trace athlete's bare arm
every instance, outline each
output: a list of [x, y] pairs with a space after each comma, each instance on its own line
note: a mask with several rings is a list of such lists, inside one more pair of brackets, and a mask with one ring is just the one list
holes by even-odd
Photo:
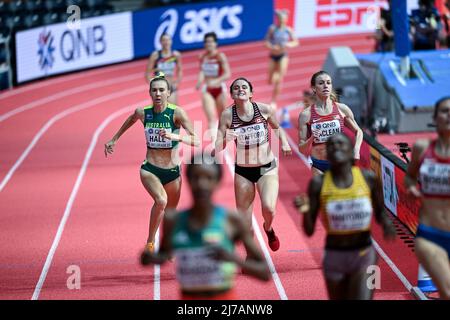
[[299, 151], [306, 156], [309, 156], [311, 152], [313, 140], [315, 138], [311, 135], [309, 138], [307, 137], [308, 133], [308, 129], [307, 125], [310, 120], [311, 114], [310, 107], [309, 107], [307, 108], [306, 108], [300, 113], [298, 123], [299, 123], [298, 132], [299, 144], [298, 142]]
[[215, 144], [215, 155], [218, 155], [226, 146], [227, 142], [234, 140], [236, 136], [233, 131], [229, 129], [231, 125], [232, 112], [232, 108], [227, 108], [222, 112], [219, 120], [218, 127], [217, 136]]
[[354, 117], [354, 115], [352, 111], [347, 105], [340, 103], [337, 104], [340, 110], [345, 116], [345, 125], [352, 130], [355, 134], [354, 156], [355, 159], [360, 159], [360, 150], [363, 139], [363, 133], [356, 121]]
[[319, 175], [313, 177], [310, 182], [308, 188], [309, 210], [304, 212], [303, 221], [303, 229], [307, 236], [312, 236], [315, 230], [315, 226], [317, 219], [319, 211], [320, 205], [320, 194], [323, 183], [323, 175]]
[[234, 242], [241, 241], [243, 244], [247, 253], [248, 259], [244, 260], [237, 255], [221, 250], [221, 259], [234, 262], [249, 274], [261, 280], [268, 281], [270, 278], [270, 271], [264, 258], [253, 239], [252, 233], [243, 220], [242, 215], [235, 212], [229, 212], [228, 216]]
[[276, 116], [276, 112], [275, 108], [267, 104], [261, 103], [257, 103], [260, 110], [277, 136], [280, 140], [282, 145], [281, 146], [282, 151], [284, 155], [291, 155], [292, 151], [287, 138], [285, 131], [280, 126]]
[[274, 25], [271, 25], [268, 30], [265, 36], [265, 46], [270, 50], [274, 49], [274, 47], [271, 42], [270, 40], [272, 37], [274, 29]]
[[183, 109], [179, 107], [175, 109], [174, 116], [174, 123], [182, 127], [189, 135], [184, 135], [172, 133], [167, 133], [165, 129], [160, 129], [160, 135], [171, 140], [177, 141], [193, 146], [199, 146], [200, 142], [194, 131], [193, 126], [187, 114]]
[[291, 40], [290, 41], [286, 43], [286, 47], [289, 48], [293, 48], [299, 45], [299, 42], [294, 33], [292, 29], [293, 28], [287, 27], [288, 32]]
[[137, 108], [132, 115], [129, 116], [125, 121], [117, 132], [110, 141], [107, 142], [104, 147], [105, 156], [106, 158], [108, 154], [112, 154], [114, 152], [114, 148], [116, 143], [122, 135], [124, 133], [137, 121], [139, 120], [144, 121], [144, 112], [143, 108]]
[[425, 139], [420, 139], [415, 142], [412, 149], [411, 158], [407, 168], [406, 174], [404, 180], [404, 184], [406, 188], [408, 193], [418, 198], [423, 197], [417, 186], [418, 177], [420, 166], [420, 160], [422, 156], [428, 147], [430, 142]]

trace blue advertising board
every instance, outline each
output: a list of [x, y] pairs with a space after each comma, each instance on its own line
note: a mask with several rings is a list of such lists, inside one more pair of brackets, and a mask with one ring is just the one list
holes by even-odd
[[173, 48], [177, 50], [184, 50], [195, 49], [203, 47], [203, 35], [208, 32], [213, 31], [217, 33], [219, 45], [250, 41], [262, 40], [273, 21], [274, 7], [272, 0], [243, 0], [235, 1], [206, 2], [197, 4], [170, 6], [133, 12], [134, 56], [136, 58], [149, 55], [154, 50], [159, 49], [159, 38], [164, 33], [170, 34], [173, 39]]

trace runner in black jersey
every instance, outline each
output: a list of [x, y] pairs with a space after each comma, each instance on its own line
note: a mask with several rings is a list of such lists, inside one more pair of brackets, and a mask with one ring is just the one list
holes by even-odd
[[273, 220], [275, 215], [279, 184], [278, 175], [277, 160], [271, 149], [269, 141], [269, 124], [281, 142], [281, 148], [284, 155], [291, 155], [291, 150], [284, 131], [280, 127], [275, 114], [275, 109], [266, 104], [252, 101], [253, 92], [251, 83], [245, 78], [235, 79], [230, 87], [231, 98], [235, 101], [233, 106], [226, 109], [221, 115], [215, 149], [218, 152], [222, 151], [228, 141], [234, 140], [236, 144], [235, 177], [235, 198], [238, 211], [243, 213], [250, 228], [252, 227], [252, 218], [253, 204], [256, 188], [260, 197], [264, 222], [263, 227], [267, 235], [270, 248], [274, 251], [279, 249], [280, 243], [272, 227]]

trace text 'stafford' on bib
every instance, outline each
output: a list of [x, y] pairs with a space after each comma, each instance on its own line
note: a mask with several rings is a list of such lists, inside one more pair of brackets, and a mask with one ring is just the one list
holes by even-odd
[[336, 134], [341, 132], [342, 130], [339, 120], [332, 120], [330, 121], [326, 121], [314, 123], [311, 124], [311, 130], [313, 134], [315, 143], [323, 143], [327, 141], [330, 137]]
[[[166, 139], [160, 136], [160, 128], [146, 128], [145, 131], [146, 138], [147, 142], [147, 146], [150, 148], [172, 148], [172, 142], [170, 139]], [[171, 133], [173, 129], [169, 128], [164, 128], [164, 129], [167, 133]]]
[[249, 146], [259, 145], [264, 143], [266, 136], [266, 132], [265, 127], [263, 123], [258, 123], [244, 126], [234, 129], [234, 130], [237, 135], [237, 142], [238, 146], [242, 147]]
[[370, 199], [364, 196], [363, 198], [329, 201], [326, 206], [326, 211], [327, 213], [330, 231], [343, 232], [363, 230], [369, 229], [372, 215], [372, 205]]

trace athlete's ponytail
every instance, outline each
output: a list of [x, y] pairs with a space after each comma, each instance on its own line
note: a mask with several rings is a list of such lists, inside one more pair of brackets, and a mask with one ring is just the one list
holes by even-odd
[[150, 81], [149, 89], [151, 90], [152, 86], [153, 83], [157, 81], [162, 81], [166, 82], [168, 90], [170, 91], [171, 90], [171, 86], [169, 82], [165, 77], [165, 76], [164, 72], [160, 71], [156, 71], [154, 76]]

